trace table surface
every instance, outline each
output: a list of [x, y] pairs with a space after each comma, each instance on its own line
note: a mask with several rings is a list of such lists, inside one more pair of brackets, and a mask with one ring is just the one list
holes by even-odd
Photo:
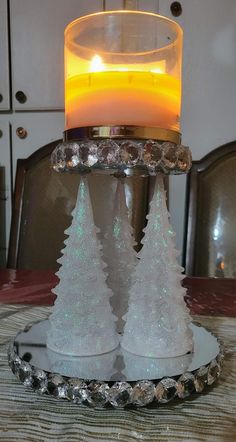
[[236, 339], [235, 335], [236, 315], [236, 281], [205, 278], [186, 278], [184, 284], [188, 289], [186, 300], [195, 319], [218, 335], [226, 346], [226, 356], [222, 375], [215, 386], [202, 395], [196, 395], [184, 401], [180, 401], [155, 408], [141, 408], [137, 410], [106, 410], [90, 409], [36, 394], [19, 383], [7, 366], [7, 350], [9, 342], [27, 323], [46, 318], [50, 312], [53, 298], [49, 291], [58, 282], [53, 272], [37, 271], [9, 271], [0, 271], [0, 441], [78, 441], [85, 442], [106, 441], [141, 442], [165, 441], [170, 442], [181, 441], [198, 442], [202, 441], [219, 442], [236, 441], [236, 360], [235, 353]]

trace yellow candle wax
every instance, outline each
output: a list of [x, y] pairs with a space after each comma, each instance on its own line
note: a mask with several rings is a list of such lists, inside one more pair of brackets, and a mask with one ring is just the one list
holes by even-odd
[[86, 126], [107, 125], [133, 125], [155, 127], [161, 127], [174, 130], [179, 131], [180, 102], [181, 98], [181, 87], [180, 80], [168, 74], [143, 71], [102, 71], [79, 74], [66, 79], [65, 88], [66, 129]]

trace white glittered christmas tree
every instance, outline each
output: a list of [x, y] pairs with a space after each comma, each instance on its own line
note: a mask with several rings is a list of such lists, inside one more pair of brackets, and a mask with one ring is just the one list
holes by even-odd
[[192, 334], [189, 327], [191, 319], [184, 300], [185, 290], [180, 283], [183, 278], [182, 270], [177, 261], [178, 253], [175, 248], [174, 239], [175, 235], [169, 223], [169, 216], [166, 204], [166, 196], [163, 183], [163, 178], [160, 173], [156, 179], [155, 193], [151, 203], [147, 226], [144, 230], [143, 248], [139, 254], [139, 261], [136, 267], [134, 278], [134, 283], [130, 291], [129, 308], [128, 312], [125, 316], [126, 323], [121, 347], [132, 353], [139, 355], [153, 357], [173, 357], [186, 354], [192, 350]]
[[82, 177], [80, 184], [76, 205], [72, 213], [73, 217], [72, 224], [65, 232], [69, 236], [65, 241], [65, 247], [62, 251], [63, 255], [58, 261], [62, 265], [57, 274], [60, 280], [59, 284], [53, 290], [57, 297], [50, 320], [50, 328], [47, 340], [47, 345], [50, 349], [63, 354], [80, 356], [97, 355], [111, 351], [118, 346], [118, 340], [115, 329], [115, 318], [111, 310], [109, 299], [112, 294], [106, 284], [106, 275], [104, 271], [105, 265], [101, 259], [101, 246], [97, 238], [98, 229], [94, 225], [93, 215], [87, 179]]
[[118, 178], [114, 201], [113, 218], [113, 222], [107, 228], [107, 232], [104, 239], [103, 247], [104, 259], [107, 264], [107, 268], [108, 276], [107, 281], [108, 287], [112, 290], [113, 294], [110, 300], [114, 315], [117, 317], [117, 330], [119, 333], [123, 333], [124, 322], [122, 318], [127, 311], [128, 305], [128, 294], [131, 287], [133, 271], [137, 262], [137, 255], [133, 248], [135, 244], [133, 237], [133, 229], [130, 224], [128, 216], [128, 209], [126, 204], [125, 191], [125, 186], [122, 178]]

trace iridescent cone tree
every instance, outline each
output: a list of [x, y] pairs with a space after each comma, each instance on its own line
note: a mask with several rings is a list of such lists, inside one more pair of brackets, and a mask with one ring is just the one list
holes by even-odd
[[103, 249], [104, 259], [107, 264], [107, 271], [108, 275], [107, 282], [108, 286], [112, 291], [111, 304], [114, 314], [117, 318], [117, 329], [118, 333], [122, 333], [124, 324], [123, 317], [127, 311], [128, 305], [128, 293], [132, 283], [132, 278], [136, 263], [137, 263], [137, 254], [133, 248], [135, 244], [133, 232], [128, 216], [128, 209], [126, 203], [124, 178], [117, 178], [117, 186], [114, 199], [113, 216], [113, 222], [107, 227], [107, 231], [103, 243]]
[[57, 296], [52, 315], [50, 317], [50, 329], [47, 340], [47, 345], [50, 349], [64, 354], [81, 356], [102, 354], [112, 350], [118, 346], [118, 340], [115, 330], [115, 318], [111, 310], [109, 299], [112, 294], [106, 284], [106, 276], [104, 272], [105, 265], [102, 260], [100, 252], [101, 246], [97, 238], [97, 230], [94, 224], [87, 179], [82, 178], [80, 185], [75, 209], [72, 214], [73, 218], [72, 225], [64, 232], [69, 236], [65, 241], [65, 247], [62, 251], [63, 256], [57, 261], [62, 265], [57, 274], [61, 282], [52, 290]]
[[166, 196], [163, 183], [163, 174], [158, 174], [156, 180], [156, 186], [153, 199], [151, 203], [147, 226], [144, 230], [143, 248], [139, 254], [139, 261], [135, 270], [134, 283], [130, 291], [130, 295], [128, 312], [125, 316], [126, 323], [122, 343], [122, 347], [135, 354], [152, 357], [173, 357], [183, 355], [192, 351], [192, 334], [189, 327], [191, 320], [184, 300], [185, 290], [180, 283], [183, 278], [182, 269], [178, 264], [177, 259], [178, 253], [174, 246], [174, 233], [169, 223], [169, 219], [166, 203]]

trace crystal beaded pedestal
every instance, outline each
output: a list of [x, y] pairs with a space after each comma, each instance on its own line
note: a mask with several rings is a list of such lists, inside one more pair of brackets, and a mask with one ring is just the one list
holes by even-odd
[[190, 169], [192, 161], [191, 153], [188, 147], [168, 141], [129, 139], [110, 138], [104, 139], [92, 139], [86, 138], [86, 139], [70, 141], [59, 144], [54, 151], [51, 158], [51, 164], [55, 171], [60, 172], [73, 172], [96, 171], [109, 169], [119, 171], [121, 171], [127, 168], [131, 169], [136, 168], [143, 170], [144, 173], [154, 175], [158, 172], [166, 174], [178, 174], [187, 173]]

